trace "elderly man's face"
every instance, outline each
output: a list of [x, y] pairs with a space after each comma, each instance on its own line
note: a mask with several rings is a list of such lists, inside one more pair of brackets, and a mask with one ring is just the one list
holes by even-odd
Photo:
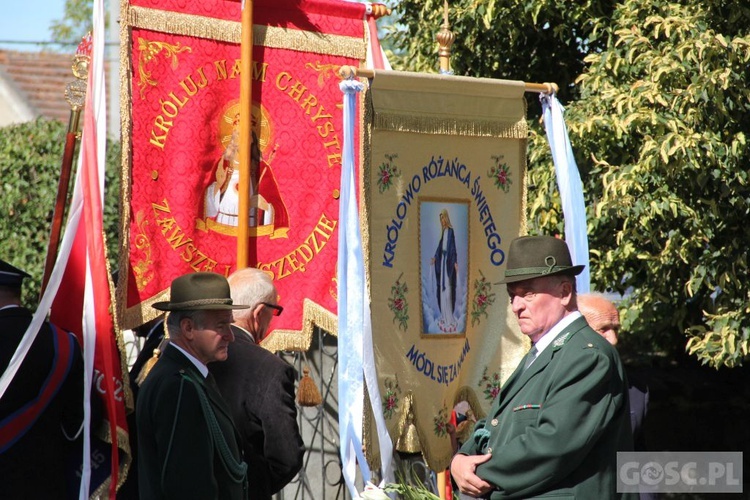
[[563, 278], [556, 276], [543, 277], [507, 284], [507, 290], [511, 301], [512, 311], [516, 315], [521, 332], [529, 337], [534, 344], [558, 322], [564, 317], [566, 312], [564, 300], [569, 296], [571, 285]]
[[606, 339], [611, 345], [617, 345], [620, 326], [619, 313], [614, 304], [603, 298], [586, 296], [578, 302], [578, 308], [592, 328]]
[[223, 361], [227, 359], [228, 351], [228, 345], [234, 340], [234, 336], [230, 328], [233, 318], [232, 310], [207, 310], [203, 312], [202, 324], [199, 324], [192, 320], [192, 337], [191, 346], [195, 356], [205, 364], [215, 361]]

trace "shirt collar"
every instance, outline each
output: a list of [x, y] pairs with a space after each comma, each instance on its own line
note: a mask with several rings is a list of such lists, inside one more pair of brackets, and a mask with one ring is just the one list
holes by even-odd
[[232, 324], [232, 327], [237, 329], [244, 333], [248, 336], [250, 341], [255, 344], [257, 344], [256, 340], [254, 336], [251, 332], [244, 328], [236, 324]]
[[578, 311], [574, 311], [563, 318], [556, 324], [545, 334], [539, 339], [535, 345], [537, 349], [537, 356], [556, 339], [558, 335], [574, 321], [583, 315]]
[[172, 346], [176, 348], [186, 356], [197, 368], [204, 378], [206, 378], [208, 374], [208, 370], [207, 366], [200, 361], [181, 347], [174, 343], [171, 343]]

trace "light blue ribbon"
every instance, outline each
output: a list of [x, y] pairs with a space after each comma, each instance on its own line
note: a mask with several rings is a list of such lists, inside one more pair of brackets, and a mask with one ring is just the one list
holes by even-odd
[[565, 239], [570, 251], [572, 260], [574, 265], [585, 265], [584, 269], [577, 277], [577, 293], [586, 293], [590, 291], [589, 248], [588, 244], [586, 214], [581, 178], [576, 164], [563, 115], [564, 109], [554, 94], [541, 93], [540, 98], [543, 110], [543, 117], [546, 133], [551, 150], [563, 209], [565, 232]]
[[344, 478], [352, 498], [360, 498], [355, 486], [356, 465], [360, 466], [364, 483], [370, 480], [371, 474], [362, 450], [362, 424], [364, 409], [364, 383], [366, 383], [375, 419], [380, 449], [382, 476], [386, 482], [394, 482], [391, 460], [393, 447], [383, 416], [374, 358], [369, 296], [367, 292], [364, 262], [354, 175], [356, 171], [354, 149], [356, 102], [357, 93], [364, 88], [363, 84], [354, 80], [343, 80], [339, 86], [344, 95], [343, 160], [341, 174], [338, 253], [338, 372], [340, 449]]

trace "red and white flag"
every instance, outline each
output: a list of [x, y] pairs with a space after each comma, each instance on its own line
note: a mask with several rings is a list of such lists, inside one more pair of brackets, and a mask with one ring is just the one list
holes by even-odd
[[[124, 478], [124, 472], [129, 462], [129, 451], [122, 364], [114, 326], [112, 296], [110, 291], [103, 226], [103, 204], [106, 134], [106, 97], [104, 89], [104, 12], [103, 0], [95, 0], [93, 7], [93, 35], [91, 39], [91, 56], [84, 114], [82, 139], [74, 190], [63, 242], [43, 300], [52, 295], [51, 322], [77, 335], [83, 347], [85, 372], [84, 388], [86, 400], [80, 498], [87, 498], [89, 493], [114, 498], [117, 486]], [[91, 430], [91, 402], [89, 397], [101, 397], [104, 425]]]

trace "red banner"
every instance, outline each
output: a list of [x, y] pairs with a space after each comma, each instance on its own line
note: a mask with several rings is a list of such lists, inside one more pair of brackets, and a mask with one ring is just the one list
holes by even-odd
[[127, 269], [125, 327], [132, 327], [154, 316], [149, 304], [164, 298], [174, 277], [193, 271], [213, 271], [227, 276], [236, 268], [239, 164], [239, 95], [241, 78], [252, 78], [253, 147], [251, 154], [249, 253], [252, 264], [273, 274], [285, 313], [272, 324], [278, 330], [299, 331], [317, 315], [335, 314], [338, 200], [342, 146], [342, 98], [337, 71], [341, 65], [359, 65], [365, 54], [364, 5], [346, 2], [275, 0], [254, 1], [253, 75], [240, 75], [240, 2], [216, 0], [197, 2], [152, 0], [131, 2], [128, 13], [129, 37], [130, 116], [126, 118], [123, 144], [132, 182], [129, 197], [129, 253], [124, 264]]

